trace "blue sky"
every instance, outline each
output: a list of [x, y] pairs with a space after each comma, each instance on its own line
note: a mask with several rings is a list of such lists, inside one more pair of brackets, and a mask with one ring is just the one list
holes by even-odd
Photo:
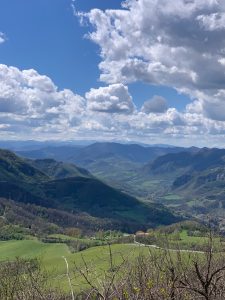
[[[98, 47], [83, 36], [87, 33], [87, 28], [80, 26], [78, 19], [74, 17], [71, 5], [71, 0], [56, 0], [52, 1], [40, 0], [23, 0], [19, 1], [13, 0], [4, 0], [0, 2], [0, 29], [7, 35], [8, 41], [0, 50], [0, 57], [1, 63], [16, 66], [23, 69], [33, 68], [42, 74], [49, 75], [60, 88], [68, 88], [75, 90], [79, 93], [84, 93], [92, 87], [99, 85], [98, 79], [99, 75], [98, 64], [101, 61], [98, 55], [99, 51]], [[77, 8], [85, 11], [95, 7], [106, 8], [105, 2], [110, 7], [115, 7], [114, 3], [117, 2], [119, 7], [120, 1], [106, 1], [102, 0], [94, 1], [81, 0], [76, 2]]]
[[[99, 47], [84, 37], [90, 28], [80, 26], [78, 19], [74, 17], [71, 5], [71, 0], [56, 0], [52, 1], [40, 0], [22, 0], [18, 1], [14, 0], [2, 0], [0, 3], [0, 29], [7, 35], [7, 42], [4, 47], [0, 47], [0, 62], [11, 66], [15, 66], [21, 69], [28, 69], [33, 68], [41, 74], [47, 74], [61, 89], [66, 88], [72, 89], [83, 96], [90, 88], [101, 86], [105, 84], [99, 82], [99, 77], [100, 73], [98, 67], [100, 61], [99, 52]], [[139, 82], [130, 85], [130, 90], [136, 105], [141, 106], [145, 100], [148, 100], [156, 94], [167, 98], [169, 105], [174, 106], [182, 110], [189, 101], [188, 97], [182, 95], [178, 95], [175, 90], [164, 86], [160, 87]], [[121, 8], [121, 0], [77, 0], [75, 4], [78, 11], [88, 11], [94, 8], [107, 9]]]
[[[97, 54], [98, 50], [95, 45], [83, 38], [86, 30], [80, 26], [77, 19], [73, 15], [70, 0], [54, 0], [54, 6], [53, 1], [39, 0], [23, 0], [19, 1], [11, 0], [3, 0], [0, 4], [0, 28], [7, 36], [8, 40], [0, 50], [0, 57], [1, 63], [16, 66], [22, 69], [26, 69], [33, 68], [42, 74], [45, 74], [51, 77], [59, 87], [64, 88], [76, 89], [80, 93], [86, 92], [89, 87], [96, 85], [99, 72], [98, 65], [99, 58]], [[89, 76], [85, 76], [88, 72]]]
[[[163, 0], [126, 0], [126, 7], [122, 7], [120, 0], [28, 0], [0, 0], [0, 138], [23, 139], [119, 139], [149, 142], [172, 143], [182, 145], [224, 145], [223, 140], [225, 136], [225, 25], [225, 8], [222, 1], [200, 0], [191, 1], [179, 0], [175, 2]], [[86, 26], [79, 24], [82, 17]], [[74, 15], [73, 4], [79, 16]]]

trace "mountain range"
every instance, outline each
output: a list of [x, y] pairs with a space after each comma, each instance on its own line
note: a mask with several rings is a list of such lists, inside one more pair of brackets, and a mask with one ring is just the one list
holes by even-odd
[[[32, 197], [38, 196], [39, 201], [45, 201], [61, 209], [61, 199], [63, 203], [63, 209], [80, 210], [98, 218], [104, 216], [119, 221], [128, 216], [129, 222], [133, 222], [132, 215], [134, 211], [133, 200], [138, 201], [142, 208], [137, 210], [137, 218], [141, 224], [148, 222], [157, 223], [161, 222], [144, 218], [142, 209], [144, 204], [158, 209], [161, 204], [186, 216], [199, 216], [208, 214], [217, 217], [225, 214], [225, 150], [214, 148], [200, 148], [192, 147], [188, 148], [165, 146], [151, 146], [132, 144], [106, 143], [94, 143], [87, 145], [49, 145], [43, 148], [21, 151], [17, 151], [17, 154], [23, 157], [22, 161], [35, 169], [33, 177], [36, 183]], [[123, 212], [119, 211], [117, 207], [123, 207], [122, 202], [127, 205]], [[103, 198], [109, 199], [110, 206], [101, 202]], [[26, 177], [23, 187], [33, 180]], [[124, 213], [129, 206], [132, 211]], [[103, 195], [98, 192], [104, 191]], [[85, 203], [81, 200], [85, 198]]]
[[184, 151], [188, 151], [192, 152], [197, 151], [197, 148], [187, 148], [167, 146], [164, 145], [160, 146], [146, 146], [135, 144], [129, 144], [109, 143], [105, 142], [103, 143], [96, 143], [85, 146], [73, 146], [69, 145], [44, 147], [40, 149], [24, 151], [17, 151], [17, 154], [24, 157], [34, 159], [40, 159], [51, 158], [60, 161], [72, 163], [88, 170], [95, 176], [108, 184], [113, 186], [118, 189], [127, 193], [131, 194], [136, 197], [145, 197], [152, 192], [152, 185], [149, 185], [149, 176], [141, 171], [144, 165], [163, 155], [170, 153], [178, 153]]
[[110, 222], [112, 228], [116, 227], [127, 231], [131, 231], [140, 228], [144, 228], [161, 224], [168, 224], [178, 220], [170, 211], [161, 205], [153, 204], [146, 204], [129, 195], [122, 192], [108, 185], [96, 178], [87, 171], [68, 163], [57, 162], [52, 159], [38, 160], [33, 161], [19, 157], [10, 151], [4, 150], [0, 150], [0, 197], [12, 200], [19, 205], [32, 205], [36, 207], [34, 211], [38, 210], [37, 207], [44, 209], [56, 211], [56, 215], [62, 212], [71, 216], [80, 216], [85, 214], [85, 220], [95, 218], [95, 224], [99, 219], [99, 227], [104, 227], [104, 221], [108, 228]]
[[85, 167], [89, 166], [97, 160], [101, 159], [102, 160], [114, 157], [119, 158], [136, 163], [146, 163], [156, 158], [156, 157], [164, 155], [168, 153], [177, 153], [182, 151], [186, 148], [167, 146], [169, 147], [161, 146], [144, 146], [137, 144], [124, 144], [109, 142], [97, 142], [90, 145], [84, 146], [79, 145], [73, 146], [69, 145], [61, 146], [52, 146], [40, 148], [40, 149], [24, 151], [18, 151], [16, 152], [22, 156], [34, 159], [52, 158], [55, 159], [70, 162], [72, 162]]

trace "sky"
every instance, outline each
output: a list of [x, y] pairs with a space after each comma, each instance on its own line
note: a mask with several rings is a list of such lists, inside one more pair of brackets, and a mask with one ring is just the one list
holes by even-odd
[[225, 5], [223, 0], [128, 0], [122, 2], [118, 0], [37, 0], [1, 0], [0, 5], [0, 139], [33, 140], [113, 140], [134, 141], [146, 143], [161, 143], [185, 146], [225, 146]]

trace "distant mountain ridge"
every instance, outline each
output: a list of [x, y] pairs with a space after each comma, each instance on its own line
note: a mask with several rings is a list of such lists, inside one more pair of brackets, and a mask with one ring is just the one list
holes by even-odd
[[47, 147], [36, 150], [26, 151], [18, 151], [17, 153], [22, 156], [33, 159], [53, 158], [53, 159], [76, 163], [79, 165], [86, 166], [92, 162], [101, 159], [116, 156], [132, 162], [139, 163], [144, 163], [154, 159], [159, 156], [169, 153], [177, 153], [185, 149], [181, 147], [149, 146], [143, 146], [136, 144], [123, 144], [112, 142], [97, 142], [87, 146], [73, 146]]
[[74, 156], [74, 155], [78, 155], [84, 147], [79, 145], [77, 146], [68, 145], [60, 146], [56, 145], [58, 146], [49, 146], [37, 149], [31, 150], [20, 150], [15, 152], [20, 156], [27, 158], [34, 159], [53, 159], [57, 161], [72, 162], [70, 158]]
[[[138, 163], [143, 163], [151, 160], [158, 156], [160, 156], [168, 152], [167, 148], [157, 147], [145, 147], [135, 144], [130, 144], [108, 143], [94, 143], [82, 149], [79, 155], [74, 158], [76, 161], [81, 162], [85, 159], [94, 160], [101, 158], [104, 158], [110, 156], [118, 156], [127, 160]], [[177, 152], [181, 150], [178, 148], [170, 148], [169, 152]]]

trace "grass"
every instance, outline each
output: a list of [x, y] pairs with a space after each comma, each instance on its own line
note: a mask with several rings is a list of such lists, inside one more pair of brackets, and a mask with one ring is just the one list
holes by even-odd
[[[179, 232], [179, 240], [174, 240], [170, 239], [170, 235], [168, 236], [169, 240], [169, 244], [171, 248], [179, 249], [194, 250], [203, 250], [206, 246], [207, 245], [209, 240], [208, 237], [204, 236], [189, 236], [187, 230], [181, 230], [183, 231]], [[221, 242], [219, 237], [214, 237], [213, 239], [214, 249], [216, 251], [220, 251], [218, 250], [224, 247], [224, 243], [221, 243]]]
[[[39, 258], [43, 267], [50, 273], [51, 283], [56, 286], [66, 290], [68, 290], [68, 283], [66, 278], [64, 275], [66, 272], [66, 268], [65, 263], [62, 257], [65, 256], [67, 259], [71, 268], [75, 265], [82, 268], [83, 264], [83, 257], [88, 265], [99, 274], [101, 274], [105, 271], [109, 270], [109, 251], [108, 246], [102, 246], [90, 248], [84, 251], [76, 253], [71, 253], [65, 244], [43, 243], [37, 240], [23, 240], [21, 241], [12, 241], [0, 242], [0, 261], [13, 260], [17, 257], [30, 259], [33, 258]], [[133, 259], [140, 253], [139, 247], [133, 245], [121, 244], [119, 245], [112, 245], [113, 260], [116, 265], [122, 261], [122, 257], [129, 257]], [[80, 276], [77, 276], [73, 281], [75, 289], [78, 290], [84, 287], [84, 282]], [[93, 280], [95, 280], [96, 275], [93, 271]], [[142, 251], [146, 251], [147, 249], [143, 247]]]
[[207, 242], [207, 237], [197, 236], [189, 236], [187, 230], [182, 230], [184, 231], [181, 231], [180, 235], [181, 241], [186, 241], [184, 242], [190, 243], [203, 244]]
[[[22, 240], [20, 241], [12, 241], [0, 242], [0, 261], [13, 260], [17, 257], [25, 258], [29, 259], [34, 258], [39, 258], [44, 269], [48, 271], [50, 275], [50, 281], [53, 285], [62, 289], [68, 291], [68, 282], [65, 275], [66, 271], [65, 261], [64, 261], [63, 256], [67, 258], [70, 268], [70, 270], [75, 269], [75, 265], [79, 268], [84, 268], [83, 258], [91, 271], [91, 281], [95, 282], [96, 278], [101, 278], [102, 273], [109, 271], [110, 267], [110, 258], [108, 246], [99, 246], [90, 248], [81, 252], [71, 253], [66, 245], [62, 243], [59, 244], [55, 243], [43, 243], [37, 240]], [[113, 257], [113, 265], [118, 266], [125, 259], [132, 261], [141, 253], [148, 255], [149, 251], [148, 247], [141, 247], [131, 244], [116, 244], [111, 246]], [[203, 245], [206, 241], [205, 237], [188, 236], [187, 231], [183, 230], [180, 234], [180, 241], [169, 241], [174, 244], [174, 248], [177, 244], [182, 249], [191, 249], [192, 245], [201, 244]], [[77, 273], [75, 277], [73, 271], [71, 275], [74, 288], [77, 292], [85, 287], [85, 282]], [[215, 242], [219, 245], [219, 238], [215, 238]], [[176, 256], [175, 252], [171, 252], [171, 255]], [[160, 251], [155, 248], [150, 251]], [[189, 254], [183, 253], [184, 257]]]
[[60, 256], [61, 254], [65, 255], [64, 254], [69, 252], [67, 246], [62, 244], [45, 244], [40, 242], [36, 240], [26, 240], [16, 241], [12, 241], [0, 242], [0, 260], [2, 261], [15, 259], [17, 257], [26, 258], [45, 257], [51, 253], [51, 254], [56, 253]]

